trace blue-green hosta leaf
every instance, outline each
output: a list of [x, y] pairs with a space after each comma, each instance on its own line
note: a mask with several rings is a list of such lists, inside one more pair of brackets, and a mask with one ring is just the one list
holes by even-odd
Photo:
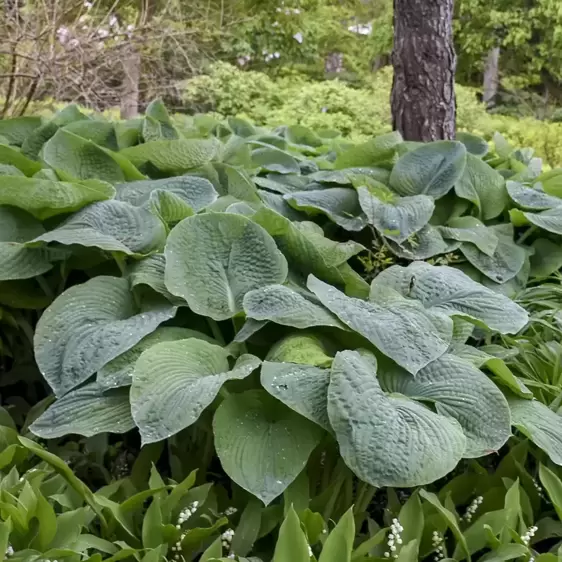
[[331, 431], [327, 410], [328, 387], [330, 380], [330, 370], [311, 365], [286, 362], [265, 361], [262, 365], [261, 372], [261, 384], [267, 392], [282, 402], [291, 409], [325, 429]]
[[297, 125], [292, 125], [286, 128], [285, 132], [285, 136], [288, 141], [293, 144], [303, 148], [304, 149], [317, 148], [323, 145], [324, 141], [312, 130], [302, 125], [296, 124]]
[[156, 343], [140, 356], [135, 365], [131, 390], [131, 404], [133, 417], [140, 431], [144, 444], [161, 440], [171, 436], [194, 423], [206, 407], [210, 405], [225, 382], [232, 379], [242, 379], [250, 375], [260, 364], [260, 359], [251, 355], [242, 355], [231, 371], [228, 362], [229, 350], [199, 339], [192, 338], [179, 341]]
[[531, 210], [547, 210], [562, 205], [562, 199], [549, 195], [544, 192], [540, 183], [535, 186], [531, 187], [515, 181], [506, 181], [506, 188], [511, 199], [521, 208]]
[[138, 167], [150, 163], [162, 172], [177, 175], [201, 166], [219, 158], [222, 145], [215, 137], [208, 139], [158, 140], [123, 149], [120, 153]]
[[0, 185], [0, 205], [9, 205], [21, 208], [25, 210], [41, 220], [60, 214], [76, 211], [91, 203], [111, 199], [115, 194], [115, 189], [109, 184], [103, 181], [89, 180], [72, 183], [18, 176], [16, 177], [4, 177]]
[[287, 275], [287, 261], [277, 248], [273, 239], [264, 229], [245, 217], [228, 213], [198, 215], [183, 220], [170, 232], [165, 250], [166, 261], [165, 280], [168, 290], [173, 294], [184, 298], [194, 312], [220, 320], [230, 318], [242, 311], [242, 300], [247, 292], [270, 284], [283, 283]]
[[21, 146], [27, 137], [33, 133], [42, 123], [41, 117], [37, 116], [23, 116], [16, 118], [8, 119], [0, 121], [0, 136], [4, 137], [8, 142], [9, 144]]
[[79, 385], [109, 362], [131, 348], [147, 335], [152, 333], [161, 323], [175, 316], [176, 308], [167, 303], [159, 302], [149, 303], [139, 310], [135, 302], [127, 280], [122, 278], [99, 276], [65, 291], [46, 309], [38, 322], [34, 340], [35, 356], [39, 369], [57, 396], [61, 396]]
[[311, 275], [308, 280], [308, 287], [318, 298], [322, 304], [337, 316], [346, 325], [366, 338], [378, 349], [412, 374], [416, 374], [419, 370], [444, 353], [448, 348], [452, 338], [453, 324], [452, 320], [439, 311], [426, 310], [421, 303], [403, 297], [397, 292], [387, 287], [381, 287], [372, 297], [376, 297], [376, 303], [348, 297], [333, 287], [317, 279]]
[[25, 175], [24, 173], [14, 166], [9, 164], [0, 164], [0, 176], [20, 176], [24, 177]]
[[169, 301], [181, 303], [185, 304], [185, 301], [171, 294], [166, 287], [165, 282], [165, 257], [163, 253], [157, 253], [148, 256], [141, 260], [137, 260], [131, 263], [128, 269], [128, 276], [132, 288], [144, 285], [150, 287], [158, 293], [166, 297]]
[[545, 451], [553, 462], [558, 465], [562, 465], [562, 416], [554, 412], [547, 406], [536, 400], [527, 400], [511, 395], [507, 398], [511, 410], [512, 424], [539, 447]]
[[437, 413], [457, 420], [461, 426], [466, 438], [466, 447], [463, 457], [474, 458], [497, 451], [507, 440], [511, 434], [510, 410], [503, 394], [489, 378], [469, 362], [450, 354], [445, 354], [429, 364], [418, 372], [415, 378], [400, 368], [390, 364], [379, 369], [379, 379], [382, 389], [389, 393], [399, 393], [414, 399], [433, 404]]
[[143, 338], [140, 342], [124, 353], [103, 366], [97, 373], [97, 382], [100, 387], [105, 390], [113, 388], [131, 385], [134, 368], [137, 360], [143, 352], [150, 348], [157, 343], [181, 340], [185, 340], [189, 338], [194, 338], [206, 341], [210, 343], [217, 343], [214, 339], [198, 331], [179, 327], [159, 327], [152, 333]]
[[42, 147], [42, 158], [47, 164], [69, 180], [76, 179], [81, 180], [94, 179], [115, 183], [144, 178], [141, 173], [128, 161], [118, 153], [114, 153], [97, 145], [90, 141], [63, 129], [59, 129], [55, 135]]
[[494, 232], [486, 227], [483, 223], [474, 217], [465, 216], [451, 219], [448, 223], [448, 226], [443, 226], [437, 227], [443, 238], [455, 240], [461, 242], [466, 242], [474, 244], [479, 250], [489, 256], [493, 256], [498, 244], [498, 239]]
[[264, 189], [285, 195], [291, 193], [306, 190], [308, 184], [312, 176], [303, 177], [303, 176], [292, 174], [275, 174], [271, 173], [264, 177], [257, 176], [253, 178], [256, 185]]
[[542, 229], [555, 234], [562, 235], [562, 204], [561, 206], [536, 213], [519, 211], [514, 209], [510, 212], [514, 224], [518, 225], [526, 223], [530, 223]]
[[327, 342], [321, 341], [323, 340], [312, 332], [297, 331], [292, 333], [275, 343], [267, 353], [266, 360], [274, 362], [281, 362], [294, 363], [324, 367], [330, 367], [333, 358], [327, 354]]
[[390, 178], [390, 187], [396, 191], [399, 195], [406, 196], [425, 194], [437, 199], [445, 195], [455, 184], [463, 174], [467, 157], [465, 148], [463, 144], [455, 141], [437, 141], [419, 147], [401, 156], [392, 170]]
[[165, 139], [169, 140], [178, 139], [180, 136], [173, 124], [165, 107], [161, 100], [154, 100], [148, 105], [143, 122], [142, 135], [145, 142]]
[[513, 227], [509, 224], [502, 224], [489, 227], [498, 238], [498, 243], [495, 251], [491, 257], [482, 252], [472, 244], [463, 244], [460, 249], [467, 260], [477, 269], [493, 281], [497, 283], [504, 283], [515, 277], [521, 270], [524, 265], [527, 255], [526, 250], [522, 247], [517, 245], [513, 240]]
[[481, 216], [485, 221], [496, 217], [501, 214], [508, 202], [508, 196], [506, 191], [504, 178], [496, 171], [478, 157], [471, 154], [467, 154], [466, 165], [462, 175], [455, 184], [455, 191], [458, 197], [471, 201], [479, 210]]
[[342, 243], [333, 241], [325, 237], [321, 228], [313, 223], [304, 222], [298, 223], [293, 222], [271, 210], [262, 208], [251, 218], [268, 231], [270, 235], [274, 237], [277, 244], [285, 256], [290, 260], [292, 269], [299, 273], [304, 277], [311, 273], [328, 282], [345, 287], [347, 293], [364, 295], [369, 292], [363, 279], [347, 264], [347, 260], [364, 249], [360, 244], [350, 241]]
[[562, 246], [547, 239], [540, 238], [534, 241], [532, 245], [534, 252], [530, 259], [531, 267], [531, 275], [534, 277], [547, 277], [559, 270], [562, 266]]
[[75, 244], [87, 247], [94, 247], [107, 251], [141, 255], [145, 255], [162, 249], [166, 238], [165, 226], [159, 218], [145, 209], [133, 206], [121, 201], [110, 200], [92, 204], [71, 216], [56, 228], [34, 239], [33, 243], [38, 242], [55, 242], [65, 245], [71, 245]]
[[367, 222], [359, 204], [357, 193], [354, 189], [334, 187], [335, 188], [297, 192], [285, 195], [284, 199], [288, 201], [290, 205], [299, 210], [304, 211], [310, 214], [322, 213], [329, 217], [332, 221], [346, 230], [351, 231], [360, 231], [365, 227]]
[[418, 402], [402, 397], [395, 397], [384, 393], [377, 379], [375, 358], [370, 355], [365, 356], [355, 351], [342, 351], [337, 354], [333, 362], [328, 392], [328, 411], [330, 423], [336, 435], [341, 455], [346, 463], [360, 479], [376, 487], [389, 486], [406, 487], [422, 485], [435, 481], [449, 473], [462, 457], [466, 448], [466, 439], [458, 422], [452, 418], [435, 413]]
[[44, 229], [39, 222], [26, 212], [16, 208], [0, 206], [0, 281], [31, 278], [46, 272], [52, 268], [48, 251], [44, 249], [34, 249], [25, 247], [24, 243], [43, 233]]
[[481, 137], [470, 133], [464, 132], [457, 132], [456, 136], [456, 140], [463, 143], [467, 149], [468, 153], [481, 157], [485, 156], [489, 151], [489, 146], [487, 141]]
[[0, 142], [0, 164], [14, 166], [27, 176], [30, 177], [41, 170], [41, 164], [34, 160], [28, 158], [17, 149], [13, 147], [5, 145]]
[[187, 175], [157, 180], [147, 180], [116, 185], [117, 194], [116, 199], [125, 201], [135, 206], [144, 206], [149, 209], [154, 209], [167, 222], [177, 222], [203, 209], [212, 203], [218, 198], [218, 194], [208, 179]]
[[258, 191], [254, 182], [245, 170], [236, 168], [227, 164], [221, 163], [215, 163], [213, 166], [217, 173], [220, 186], [216, 188], [220, 195], [230, 195], [242, 201], [253, 202], [260, 202]]
[[426, 195], [416, 195], [408, 197], [399, 197], [381, 183], [379, 186], [358, 187], [359, 202], [370, 224], [374, 226], [382, 235], [400, 244], [424, 227], [432, 216], [435, 205], [433, 199]]
[[503, 333], [516, 333], [524, 327], [528, 320], [528, 313], [510, 299], [493, 291], [474, 281], [460, 270], [446, 266], [435, 266], [422, 262], [415, 262], [406, 267], [395, 265], [380, 273], [373, 282], [371, 288], [371, 295], [375, 296], [382, 285], [393, 288], [405, 297], [418, 300], [428, 309], [438, 311], [451, 316], [460, 316], [483, 324], [493, 330]]
[[53, 403], [30, 427], [30, 431], [41, 438], [48, 439], [57, 438], [69, 434], [78, 434], [88, 437], [105, 432], [124, 434], [135, 427], [131, 414], [131, 408], [128, 393], [123, 390], [105, 392], [95, 383], [91, 383], [68, 393]]
[[460, 244], [454, 241], [445, 241], [437, 227], [427, 224], [420, 230], [411, 235], [408, 239], [399, 244], [390, 239], [387, 241], [390, 249], [395, 255], [401, 258], [411, 260], [424, 260], [439, 255], [454, 251], [458, 248]]
[[306, 215], [296, 210], [288, 204], [282, 195], [264, 190], [258, 190], [258, 194], [264, 206], [272, 210], [293, 222], [298, 222], [307, 219]]
[[265, 171], [274, 172], [281, 174], [300, 174], [300, 169], [298, 163], [290, 154], [282, 150], [272, 147], [255, 148], [252, 152], [252, 165]]
[[253, 290], [245, 294], [243, 302], [244, 310], [247, 317], [260, 321], [270, 321], [283, 325], [303, 329], [319, 326], [328, 326], [346, 329], [345, 325], [340, 322], [337, 317], [321, 305], [313, 295], [302, 291], [298, 291], [282, 285], [268, 285], [268, 286]]
[[375, 137], [361, 144], [351, 146], [338, 155], [334, 164], [336, 169], [342, 169], [354, 167], [365, 167], [374, 166], [382, 162], [392, 160], [396, 152], [398, 146], [403, 140], [399, 132], [394, 131], [386, 134]]
[[213, 424], [216, 450], [224, 470], [234, 482], [260, 499], [267, 505], [284, 491], [305, 467], [311, 452], [318, 445], [323, 433], [321, 428], [285, 406], [262, 390], [252, 390], [239, 394], [232, 394], [220, 405], [215, 414]]
[[303, 180], [312, 180], [312, 182], [327, 184], [333, 184], [345, 186], [351, 186], [355, 182], [362, 182], [364, 183], [365, 179], [372, 180], [385, 184], [387, 183], [391, 173], [385, 168], [369, 167], [354, 167], [338, 170], [321, 170], [303, 178]]
[[91, 119], [89, 120], [81, 120], [75, 121], [64, 126], [64, 130], [70, 132], [94, 143], [101, 147], [116, 151], [118, 150], [118, 145], [113, 122]]

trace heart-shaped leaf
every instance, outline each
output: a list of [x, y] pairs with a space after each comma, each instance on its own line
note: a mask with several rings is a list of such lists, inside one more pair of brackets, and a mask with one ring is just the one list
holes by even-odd
[[52, 268], [48, 251], [44, 249], [34, 249], [25, 247], [24, 243], [45, 232], [42, 225], [29, 214], [19, 209], [11, 207], [0, 207], [0, 281], [31, 278], [44, 273]]
[[224, 470], [237, 484], [259, 498], [267, 505], [284, 491], [304, 468], [313, 449], [318, 445], [323, 433], [322, 429], [285, 406], [262, 390], [251, 390], [240, 394], [232, 394], [220, 405], [215, 414], [213, 425], [215, 437], [215, 447]]
[[424, 260], [439, 255], [454, 251], [459, 247], [459, 243], [445, 240], [438, 229], [429, 224], [427, 224], [420, 230], [411, 235], [408, 239], [399, 244], [388, 238], [388, 245], [391, 251], [397, 256], [404, 259], [413, 260]]
[[[517, 219], [513, 220], [514, 224], [519, 225], [524, 222], [532, 224], [547, 231], [555, 234], [562, 235], [562, 204], [561, 206], [549, 209], [538, 213], [528, 212], [523, 212], [515, 209], [510, 212], [511, 216]], [[518, 217], [524, 217], [523, 221]]]
[[371, 183], [368, 187], [358, 187], [360, 205], [367, 217], [369, 224], [373, 225], [382, 235], [400, 244], [424, 227], [432, 216], [435, 206], [433, 199], [426, 195], [416, 195], [408, 197], [399, 197], [384, 185]]
[[519, 182], [511, 181], [506, 181], [506, 188], [511, 199], [521, 208], [529, 210], [545, 210], [557, 207], [562, 205], [562, 199], [549, 195], [544, 192], [540, 183], [532, 187], [527, 186]]
[[136, 206], [144, 206], [158, 212], [166, 222], [177, 222], [203, 209], [212, 203], [218, 198], [218, 194], [208, 179], [187, 175], [157, 180], [149, 180], [120, 184], [116, 186], [117, 193], [116, 198]]
[[42, 179], [21, 177], [5, 177], [0, 187], [0, 205], [11, 205], [25, 210], [41, 220], [60, 214], [76, 211], [93, 202], [111, 199], [115, 194], [114, 188], [109, 184], [103, 181], [91, 180], [73, 183], [53, 181]]
[[341, 455], [346, 463], [360, 479], [377, 487], [387, 486], [408, 487], [430, 483], [447, 474], [455, 467], [465, 451], [466, 441], [462, 429], [456, 420], [436, 413], [415, 401], [400, 397], [389, 396], [383, 392], [376, 377], [376, 362], [373, 355], [362, 355], [355, 351], [342, 351], [337, 354], [334, 360], [328, 392], [328, 412], [331, 425], [336, 435]]
[[145, 209], [133, 206], [124, 202], [112, 200], [93, 204], [72, 215], [58, 227], [35, 238], [32, 242], [55, 242], [65, 245], [71, 245], [75, 244], [87, 247], [94, 247], [102, 250], [127, 254], [145, 255], [161, 249], [166, 238], [165, 226], [160, 219]]
[[356, 167], [370, 167], [392, 159], [398, 146], [403, 140], [399, 132], [395, 131], [390, 133], [372, 138], [364, 143], [352, 146], [343, 151], [338, 155], [334, 164], [336, 169], [340, 169]]
[[346, 230], [351, 231], [361, 231], [366, 225], [366, 219], [359, 205], [357, 193], [354, 189], [335, 187], [330, 189], [314, 190], [292, 193], [284, 196], [291, 206], [299, 210], [304, 211], [310, 214], [322, 213], [329, 217], [332, 221]]
[[126, 279], [104, 276], [98, 276], [82, 284], [70, 288], [57, 298], [45, 311], [38, 322], [34, 340], [35, 356], [39, 369], [57, 396], [61, 396], [81, 384], [105, 365], [132, 347], [144, 337], [154, 331], [158, 325], [174, 316], [176, 309], [168, 303], [147, 303], [142, 311], [138, 309]]
[[528, 320], [528, 315], [525, 310], [510, 299], [493, 291], [474, 281], [460, 270], [446, 266], [434, 266], [421, 262], [415, 262], [406, 267], [396, 265], [380, 273], [372, 283], [371, 293], [375, 295], [382, 285], [391, 287], [406, 297], [420, 301], [424, 307], [445, 313], [452, 316], [459, 316], [480, 322], [491, 329], [504, 333], [516, 333], [524, 327]]
[[231, 371], [228, 362], [229, 353], [226, 349], [199, 339], [192, 338], [179, 341], [158, 343], [152, 346], [140, 356], [135, 365], [131, 390], [131, 402], [133, 418], [140, 431], [144, 444], [161, 440], [171, 436], [194, 423], [205, 409], [214, 400], [222, 386], [227, 380], [244, 378], [251, 374], [260, 364], [260, 360], [252, 355], [242, 355]]
[[124, 156], [136, 166], [141, 166], [150, 163], [162, 172], [172, 175], [178, 175], [203, 165], [217, 159], [220, 153], [221, 147], [221, 142], [214, 138], [210, 139], [156, 140], [121, 150], [119, 154]]
[[466, 440], [466, 447], [463, 457], [474, 458], [499, 450], [511, 435], [511, 420], [509, 407], [503, 394], [489, 378], [467, 361], [453, 355], [445, 354], [429, 364], [418, 372], [415, 378], [400, 368], [390, 364], [381, 366], [379, 370], [379, 381], [383, 390], [389, 393], [399, 393], [414, 399], [434, 404], [437, 413], [456, 419], [462, 427]]
[[291, 409], [327, 430], [331, 431], [327, 410], [328, 387], [330, 379], [330, 371], [316, 366], [284, 362], [265, 361], [262, 366], [261, 373], [261, 381], [264, 388], [270, 394], [282, 402]]
[[272, 237], [261, 227], [245, 217], [228, 213], [198, 215], [185, 219], [172, 229], [167, 241], [165, 250], [166, 262], [165, 278], [167, 287], [170, 292], [185, 299], [195, 313], [221, 320], [230, 318], [243, 310], [242, 303], [245, 293], [270, 284], [282, 283], [287, 275], [287, 262], [276, 246]]
[[480, 251], [489, 256], [493, 256], [498, 244], [498, 239], [494, 232], [486, 227], [483, 223], [474, 217], [465, 216], [451, 219], [446, 226], [437, 227], [443, 238], [455, 240], [461, 242], [467, 242], [475, 245]]
[[270, 285], [249, 292], [245, 295], [243, 303], [245, 312], [248, 318], [270, 321], [283, 325], [303, 329], [319, 326], [328, 326], [346, 329], [345, 325], [340, 322], [337, 317], [324, 308], [313, 295], [304, 291], [298, 291], [282, 285]]
[[402, 196], [409, 196], [425, 194], [437, 199], [445, 195], [462, 176], [467, 158], [466, 150], [463, 144], [455, 141], [437, 141], [418, 147], [401, 156], [392, 170], [390, 178], [390, 187]]
[[467, 154], [466, 163], [462, 176], [455, 182], [455, 191], [458, 197], [466, 199], [470, 201], [478, 208], [482, 218], [486, 220], [494, 218], [501, 214], [508, 202], [508, 198], [505, 186], [505, 180], [499, 173], [478, 157], [472, 154]]
[[131, 385], [136, 362], [142, 353], [157, 343], [184, 340], [190, 338], [194, 338], [206, 341], [210, 343], [217, 343], [214, 339], [198, 331], [179, 327], [159, 327], [155, 331], [144, 338], [129, 350], [114, 359], [102, 367], [97, 374], [97, 382], [100, 388], [107, 389]]
[[376, 303], [349, 297], [311, 275], [308, 281], [308, 287], [318, 298], [322, 304], [336, 315], [345, 324], [366, 338], [378, 349], [412, 374], [416, 374], [419, 370], [444, 353], [451, 342], [453, 326], [452, 320], [439, 311], [426, 310], [421, 303], [403, 297], [397, 292], [387, 287], [378, 287], [376, 293], [372, 293], [371, 298], [376, 298]]
[[128, 392], [117, 390], [104, 393], [96, 383], [91, 383], [68, 393], [51, 405], [30, 427], [30, 431], [41, 438], [48, 439], [57, 438], [69, 434], [78, 434], [88, 437], [105, 432], [124, 434], [134, 428], [134, 422], [131, 416], [131, 409]]

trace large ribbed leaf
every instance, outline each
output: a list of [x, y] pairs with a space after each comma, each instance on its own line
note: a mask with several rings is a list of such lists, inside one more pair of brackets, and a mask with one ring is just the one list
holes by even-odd
[[368, 289], [363, 279], [347, 265], [347, 260], [364, 249], [360, 244], [350, 241], [342, 243], [331, 240], [325, 237], [321, 228], [317, 224], [306, 222], [292, 222], [279, 214], [269, 209], [261, 208], [252, 218], [272, 235], [280, 249], [290, 262], [292, 271], [300, 273], [305, 279], [309, 272], [326, 281], [337, 285], [346, 287], [346, 292], [353, 294], [368, 294]]
[[215, 448], [224, 470], [234, 482], [260, 499], [267, 505], [285, 490], [304, 468], [311, 452], [318, 445], [323, 433], [322, 429], [276, 400], [263, 390], [252, 390], [239, 394], [232, 394], [220, 405], [215, 414], [213, 425], [215, 437]]
[[148, 303], [139, 311], [126, 279], [104, 276], [100, 276], [66, 290], [45, 311], [38, 322], [34, 340], [35, 356], [39, 369], [57, 396], [61, 396], [81, 384], [105, 365], [132, 347], [144, 337], [154, 331], [158, 325], [174, 316], [176, 309], [167, 302]]
[[454, 141], [439, 141], [423, 145], [408, 152], [399, 158], [391, 173], [390, 180], [390, 187], [402, 196], [409, 196], [425, 194], [437, 199], [445, 195], [459, 179], [463, 173], [466, 160], [466, 149], [462, 143]]
[[245, 217], [228, 213], [196, 215], [183, 220], [170, 233], [165, 249], [166, 263], [165, 278], [167, 287], [170, 292], [185, 299], [194, 312], [220, 320], [230, 318], [242, 311], [242, 300], [247, 292], [267, 285], [284, 282], [287, 275], [287, 262], [276, 246], [272, 237], [262, 228]]
[[342, 169], [354, 167], [370, 167], [392, 159], [398, 146], [403, 141], [399, 132], [395, 131], [390, 133], [372, 138], [364, 143], [352, 146], [343, 151], [338, 155], [334, 164], [336, 169]]
[[498, 244], [498, 239], [493, 230], [489, 229], [480, 221], [474, 217], [465, 216], [450, 219], [447, 226], [437, 227], [444, 239], [450, 239], [461, 242], [466, 242], [474, 244], [479, 250], [489, 256], [493, 256]]
[[32, 242], [55, 242], [65, 245], [71, 245], [75, 244], [87, 247], [93, 247], [108, 251], [145, 255], [162, 249], [166, 236], [165, 226], [160, 219], [145, 209], [133, 206], [124, 202], [112, 200], [93, 204], [72, 215], [58, 227], [36, 238]]
[[9, 205], [18, 207], [27, 211], [39, 219], [43, 220], [55, 215], [78, 210], [90, 203], [111, 199], [115, 194], [114, 188], [109, 184], [102, 181], [92, 180], [72, 183], [52, 181], [43, 179], [20, 177], [5, 177], [0, 184], [0, 205]]
[[3, 145], [0, 137], [0, 164], [13, 166], [18, 169], [24, 174], [29, 177], [31, 177], [41, 169], [41, 164], [34, 160], [28, 158], [14, 147]]
[[333, 358], [327, 355], [328, 351], [327, 347], [332, 347], [332, 344], [327, 340], [323, 340], [321, 336], [309, 331], [298, 331], [291, 333], [275, 343], [269, 350], [266, 356], [266, 360], [273, 362], [281, 362], [302, 364], [323, 367], [327, 367], [331, 366]]
[[512, 424], [539, 447], [545, 451], [553, 462], [562, 466], [562, 416], [554, 412], [547, 406], [536, 400], [526, 400], [510, 394], [508, 401], [511, 410]]
[[40, 116], [24, 116], [16, 118], [8, 119], [0, 121], [0, 136], [4, 137], [8, 142], [10, 144], [21, 146], [25, 139], [41, 126], [42, 120]]
[[511, 434], [510, 410], [503, 394], [491, 380], [469, 362], [453, 355], [445, 354], [429, 364], [418, 372], [415, 378], [395, 365], [390, 364], [381, 366], [379, 370], [379, 381], [383, 390], [389, 393], [399, 393], [417, 400], [433, 404], [437, 413], [456, 419], [461, 426], [466, 438], [466, 447], [463, 456], [470, 458], [478, 457], [497, 451], [507, 440]]
[[414, 300], [407, 299], [388, 287], [382, 287], [371, 296], [377, 300], [371, 302], [349, 297], [311, 275], [308, 281], [308, 287], [318, 298], [322, 304], [336, 315], [345, 324], [369, 340], [376, 348], [413, 374], [444, 353], [452, 340], [453, 321], [441, 312], [424, 309], [422, 304]]
[[132, 383], [132, 377], [136, 362], [142, 353], [157, 343], [182, 340], [193, 338], [204, 340], [212, 343], [216, 343], [214, 339], [198, 331], [185, 328], [175, 327], [159, 327], [152, 333], [148, 335], [130, 349], [103, 366], [97, 373], [97, 382], [100, 387], [104, 389], [114, 388], [124, 386], [130, 386]]
[[[561, 206], [542, 211], [537, 213], [529, 212], [523, 212], [515, 209], [510, 212], [513, 220], [514, 224], [519, 225], [525, 222], [530, 223], [542, 229], [555, 234], [562, 235], [562, 204]], [[523, 220], [519, 217], [524, 217], [524, 220]]]
[[311, 365], [307, 365], [285, 362], [264, 361], [261, 370], [261, 381], [265, 390], [293, 410], [327, 430], [331, 431], [327, 410], [327, 402], [328, 386], [330, 379], [330, 370]]
[[456, 250], [460, 244], [454, 241], [445, 241], [437, 227], [427, 224], [420, 230], [412, 235], [406, 240], [399, 244], [390, 239], [388, 241], [388, 245], [391, 251], [397, 256], [404, 259], [413, 260], [424, 260], [442, 254]]
[[396, 265], [380, 273], [372, 283], [371, 295], [375, 297], [382, 286], [393, 288], [406, 297], [420, 301], [424, 307], [445, 313], [452, 316], [459, 316], [480, 322], [491, 329], [504, 333], [515, 333], [524, 327], [528, 319], [526, 311], [510, 299], [487, 288], [472, 279], [458, 269], [445, 266], [435, 266], [422, 262], [415, 262], [406, 267]]
[[498, 238], [498, 242], [495, 252], [490, 256], [482, 252], [472, 244], [462, 244], [461, 251], [469, 262], [477, 269], [493, 281], [497, 283], [504, 283], [517, 275], [523, 267], [527, 255], [524, 248], [516, 244], [513, 240], [513, 227], [508, 224], [502, 224], [489, 227]]
[[83, 138], [71, 132], [59, 129], [56, 133], [43, 147], [42, 156], [45, 162], [67, 179], [73, 179], [84, 180], [93, 178], [111, 183], [119, 183], [127, 180], [142, 179], [142, 174], [127, 160], [118, 153], [114, 153], [97, 145], [93, 142]]
[[88, 437], [101, 433], [107, 432], [123, 434], [135, 427], [131, 414], [128, 392], [121, 390], [105, 392], [95, 383], [91, 383], [68, 393], [51, 405], [30, 427], [30, 431], [41, 438], [50, 439], [57, 438], [69, 434], [78, 434]]
[[215, 398], [224, 383], [232, 379], [243, 379], [252, 373], [260, 364], [260, 359], [251, 355], [242, 355], [231, 371], [228, 362], [229, 353], [226, 349], [199, 339], [193, 338], [179, 341], [158, 343], [152, 346], [140, 356], [135, 365], [131, 390], [131, 401], [133, 417], [145, 444], [165, 439], [194, 423], [205, 409]]
[[149, 180], [120, 184], [116, 186], [117, 193], [116, 198], [136, 206], [144, 206], [158, 212], [166, 222], [177, 222], [203, 209], [212, 203], [218, 198], [218, 194], [208, 179], [187, 175], [157, 180]]
[[284, 196], [284, 198], [293, 208], [312, 214], [322, 213], [329, 217], [332, 221], [346, 230], [351, 231], [360, 231], [365, 227], [367, 222], [365, 217], [359, 204], [357, 192], [353, 189], [341, 187], [336, 187], [328, 189], [314, 190], [291, 193]]
[[533, 246], [534, 252], [530, 259], [531, 267], [531, 275], [537, 277], [547, 277], [559, 270], [562, 266], [562, 245], [544, 238], [539, 238], [533, 242]]
[[137, 260], [130, 264], [128, 271], [129, 280], [132, 288], [145, 285], [164, 296], [172, 302], [177, 301], [185, 304], [185, 301], [176, 297], [169, 292], [165, 285], [165, 257], [163, 253], [157, 253], [148, 256], [141, 260]]
[[0, 281], [31, 278], [46, 272], [52, 268], [48, 251], [44, 249], [30, 248], [25, 247], [24, 243], [45, 232], [42, 225], [28, 213], [19, 209], [10, 207], [0, 207]]
[[243, 302], [244, 310], [248, 318], [263, 321], [271, 321], [279, 324], [302, 329], [318, 326], [328, 326], [346, 329], [345, 325], [340, 322], [337, 317], [324, 308], [313, 295], [304, 291], [298, 291], [282, 285], [270, 285], [265, 287], [248, 292], [245, 296]]
[[408, 487], [430, 483], [448, 474], [462, 457], [466, 448], [466, 439], [458, 422], [452, 418], [438, 414], [418, 402], [402, 397], [388, 395], [381, 389], [376, 374], [376, 363], [374, 356], [361, 354], [355, 351], [344, 351], [337, 354], [333, 363], [328, 393], [328, 412], [331, 425], [336, 435], [341, 455], [346, 463], [360, 479], [377, 487], [387, 486]]
[[373, 183], [367, 187], [358, 187], [360, 205], [367, 216], [368, 222], [372, 225], [384, 236], [400, 244], [406, 240], [413, 234], [422, 229], [428, 222], [432, 215], [435, 205], [433, 199], [426, 195], [417, 195], [406, 197], [399, 197], [382, 184], [377, 185]]
[[176, 175], [201, 166], [217, 158], [220, 152], [221, 144], [215, 137], [210, 139], [156, 140], [121, 150], [120, 154], [126, 157], [136, 166], [141, 166], [149, 163], [162, 171], [171, 175]]
[[462, 175], [455, 184], [455, 191], [458, 196], [472, 202], [479, 210], [481, 217], [485, 220], [494, 218], [501, 214], [508, 202], [508, 198], [505, 186], [505, 180], [499, 173], [484, 162], [479, 157], [472, 154], [467, 154], [466, 165]]
[[562, 205], [562, 199], [549, 195], [544, 192], [540, 183], [535, 186], [531, 187], [515, 181], [507, 181], [506, 184], [507, 191], [511, 199], [521, 208], [531, 210], [547, 210]]

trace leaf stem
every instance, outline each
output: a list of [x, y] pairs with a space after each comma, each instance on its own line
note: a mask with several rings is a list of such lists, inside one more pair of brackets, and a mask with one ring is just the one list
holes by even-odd
[[522, 244], [527, 238], [537, 230], [537, 228], [535, 225], [531, 225], [519, 238], [516, 243], [518, 244]]
[[214, 338], [224, 347], [225, 345], [225, 341], [217, 322], [213, 319], [209, 317], [207, 317], [207, 322], [210, 328]]

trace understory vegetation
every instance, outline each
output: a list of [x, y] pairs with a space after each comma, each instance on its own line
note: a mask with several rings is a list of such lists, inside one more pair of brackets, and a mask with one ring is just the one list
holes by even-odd
[[[562, 557], [562, 309], [562, 168], [512, 135], [487, 130], [476, 112], [461, 112], [456, 141], [407, 142], [389, 128], [385, 108], [360, 111], [360, 92], [336, 83], [304, 84], [287, 76], [272, 80], [222, 66], [213, 75], [185, 84], [188, 102], [215, 113], [170, 116], [161, 101], [153, 101], [142, 118], [113, 121], [69, 105], [49, 118], [30, 115], [0, 122], [0, 560], [53, 561], [348, 562], [440, 560], [552, 562]], [[327, 112], [305, 108], [316, 99], [325, 99]], [[230, 91], [220, 80], [225, 72], [235, 81]], [[321, 96], [308, 96], [306, 88], [325, 88]], [[303, 97], [287, 95], [295, 87]]]

